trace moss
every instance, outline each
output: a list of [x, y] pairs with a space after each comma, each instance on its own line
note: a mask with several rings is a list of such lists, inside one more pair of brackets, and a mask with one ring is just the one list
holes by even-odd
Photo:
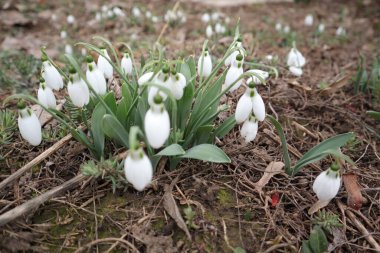
[[232, 195], [228, 190], [224, 189], [220, 189], [218, 192], [217, 197], [218, 200], [221, 205], [225, 207], [228, 207], [234, 204], [233, 196]]

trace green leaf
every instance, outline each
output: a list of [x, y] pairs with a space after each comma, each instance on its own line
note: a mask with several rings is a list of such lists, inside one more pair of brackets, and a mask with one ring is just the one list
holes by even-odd
[[121, 144], [128, 148], [129, 148], [129, 136], [126, 130], [125, 129], [115, 117], [109, 114], [107, 114], [103, 116], [102, 123], [102, 129], [105, 134], [109, 137], [117, 141]]
[[127, 117], [128, 107], [127, 103], [128, 103], [124, 97], [122, 97], [117, 106], [117, 108], [116, 115], [118, 119], [123, 126], [126, 126], [127, 124], [128, 119]]
[[212, 142], [213, 139], [212, 138], [213, 135], [211, 134], [214, 127], [213, 125], [205, 125], [198, 128], [195, 137], [196, 135], [195, 142], [194, 140], [195, 145], [204, 143], [208, 143]]
[[186, 153], [183, 149], [179, 144], [172, 144], [168, 146], [155, 155], [156, 156], [173, 156], [184, 155]]
[[318, 226], [315, 226], [312, 230], [310, 235], [309, 242], [310, 248], [312, 249], [313, 253], [322, 253], [327, 251], [328, 246], [328, 242], [325, 234], [322, 229]]
[[331, 153], [345, 145], [348, 141], [354, 137], [354, 133], [344, 133], [346, 134], [341, 134], [330, 138], [322, 142], [311, 149], [305, 154], [304, 154], [302, 158], [298, 160], [296, 164], [292, 170], [291, 175], [294, 175], [299, 172], [300, 169], [304, 166], [311, 163], [319, 160], [323, 158], [327, 155]]
[[246, 252], [243, 248], [239, 247], [237, 247], [234, 249], [234, 253], [246, 253]]
[[228, 118], [221, 124], [218, 126], [214, 132], [214, 136], [220, 138], [222, 138], [232, 130], [236, 124], [235, 115], [233, 115]]
[[103, 156], [104, 149], [105, 137], [101, 127], [102, 121], [103, 116], [106, 114], [106, 110], [102, 104], [98, 103], [93, 112], [91, 120], [91, 132], [93, 137], [94, 143], [94, 147], [96, 151], [98, 156], [97, 158], [100, 159], [101, 156]]
[[309, 240], [303, 240], [302, 245], [302, 253], [313, 253], [312, 248], [311, 250]]
[[231, 161], [229, 157], [225, 154], [223, 150], [222, 150], [216, 146], [211, 144], [200, 144], [188, 150], [187, 150], [185, 155], [181, 156], [183, 158], [197, 159], [198, 160], [207, 161], [217, 163], [230, 163]]
[[193, 103], [194, 89], [194, 85], [192, 85], [190, 81], [191, 77], [191, 72], [190, 68], [187, 63], [183, 63], [182, 65], [181, 63], [181, 73], [186, 77], [187, 85], [184, 90], [184, 94], [182, 98], [177, 102], [178, 106], [177, 110], [178, 116], [177, 115], [178, 121], [178, 128], [180, 129], [184, 129], [188, 120], [191, 111], [192, 101]]
[[117, 106], [115, 96], [113, 91], [112, 91], [108, 93], [103, 97], [103, 99], [104, 101], [114, 114], [117, 110]]
[[374, 111], [368, 111], [366, 112], [368, 116], [369, 116], [378, 122], [380, 122], [380, 112]]
[[281, 125], [273, 116], [269, 115], [267, 115], [267, 117], [269, 120], [275, 127], [277, 131], [281, 141], [281, 144], [283, 152], [285, 166], [285, 170], [288, 175], [294, 175], [294, 174], [291, 168], [291, 162], [288, 150], [287, 143], [283, 129]]

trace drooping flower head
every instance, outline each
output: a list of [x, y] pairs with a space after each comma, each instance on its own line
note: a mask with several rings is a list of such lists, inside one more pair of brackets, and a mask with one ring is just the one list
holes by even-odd
[[106, 57], [104, 57], [101, 55], [99, 55], [97, 64], [100, 71], [102, 71], [106, 79], [108, 79], [112, 78], [113, 74], [113, 68], [111, 64], [109, 62], [110, 58], [106, 49], [104, 48], [102, 48], [101, 50], [102, 54]]
[[337, 194], [341, 185], [341, 178], [339, 173], [339, 169], [340, 169], [338, 164], [332, 164], [330, 168], [327, 170], [318, 175], [313, 184], [313, 190], [316, 194], [319, 200], [322, 201], [329, 201], [334, 198]]
[[41, 74], [47, 86], [54, 90], [58, 90], [62, 88], [63, 88], [63, 81], [62, 77], [56, 67], [52, 65], [48, 59], [47, 54], [43, 53], [41, 58], [42, 62], [42, 70]]
[[210, 54], [207, 48], [206, 48], [203, 54], [203, 55], [200, 56], [197, 67], [198, 75], [205, 77], [207, 77], [211, 74], [212, 70], [212, 62]]
[[250, 114], [248, 119], [244, 122], [240, 131], [242, 137], [244, 138], [246, 143], [253, 141], [256, 137], [258, 130], [258, 122], [256, 118], [251, 114]]
[[[232, 63], [227, 72], [224, 85], [224, 89], [230, 87], [228, 92], [233, 92], [239, 88], [242, 82], [242, 79], [239, 80], [240, 76], [244, 73], [243, 66], [243, 56], [242, 54], [238, 54], [235, 59]], [[233, 85], [232, 86], [232, 87], [229, 86]]]
[[150, 160], [142, 149], [141, 147], [137, 148], [138, 149], [132, 148], [130, 149], [127, 157], [124, 163], [124, 170], [127, 181], [131, 183], [136, 190], [142, 191], [151, 183], [153, 175], [153, 168]]
[[130, 56], [128, 52], [125, 52], [121, 61], [121, 65], [122, 69], [126, 75], [131, 75], [132, 73], [132, 69], [133, 69], [132, 65], [132, 61]]
[[40, 85], [38, 90], [37, 95], [39, 102], [46, 107], [51, 108], [55, 108], [56, 106], [56, 99], [53, 92], [51, 88], [46, 85], [45, 80], [41, 77], [40, 81]]
[[237, 104], [235, 115], [236, 122], [239, 124], [245, 121], [249, 118], [249, 115], [253, 114], [257, 120], [262, 121], [264, 121], [266, 114], [265, 109], [265, 105], [261, 96], [257, 91], [253, 82], [252, 82], [250, 83], [249, 83], [245, 93], [241, 96]]
[[87, 67], [86, 76], [87, 80], [91, 86], [97, 94], [102, 95], [106, 94], [107, 89], [107, 85], [103, 72], [99, 70], [99, 69], [93, 59], [89, 54], [86, 58], [87, 63]]
[[19, 130], [22, 137], [24, 139], [32, 145], [37, 146], [41, 143], [42, 139], [41, 125], [40, 122], [37, 117], [31, 109], [26, 107], [26, 105], [21, 101], [20, 101], [17, 106], [19, 110], [18, 125]]
[[294, 47], [293, 47], [288, 54], [287, 59], [287, 64], [291, 73], [296, 76], [301, 76], [303, 72], [301, 68], [305, 65], [306, 61], [303, 55]]
[[71, 100], [74, 105], [78, 107], [82, 107], [88, 104], [89, 100], [89, 90], [84, 80], [81, 78], [73, 67], [71, 67], [69, 71], [70, 73], [69, 81], [68, 86], [68, 93]]
[[172, 69], [171, 74], [171, 79], [169, 83], [169, 88], [171, 92], [175, 99], [180, 100], [182, 97], [184, 93], [184, 89], [186, 86], [186, 80], [185, 76], [181, 73], [177, 73], [175, 69]]

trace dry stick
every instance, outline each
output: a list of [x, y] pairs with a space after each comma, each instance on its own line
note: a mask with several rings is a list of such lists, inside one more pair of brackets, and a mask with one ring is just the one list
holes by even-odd
[[[159, 43], [163, 35], [167, 29], [169, 24], [169, 20], [168, 22], [166, 22], [160, 33], [158, 39], [157, 37], [156, 43]], [[173, 12], [175, 12], [178, 8], [181, 0], [178, 0], [175, 4], [173, 8], [172, 9]]]
[[8, 185], [19, 178], [25, 173], [41, 162], [49, 156], [55, 152], [72, 139], [72, 136], [73, 135], [69, 134], [57, 142], [52, 146], [39, 155], [38, 156], [11, 175], [1, 182], [0, 183], [0, 191]]
[[140, 252], [134, 245], [127, 241], [123, 239], [119, 238], [103, 238], [91, 242], [76, 250], [74, 253], [78, 253], [82, 252], [87, 248], [91, 247], [100, 243], [108, 242], [112, 242], [115, 241], [123, 243], [131, 248], [133, 252]]
[[28, 201], [1, 215], [0, 216], [0, 226], [2, 226], [13, 220], [14, 220], [38, 208], [42, 204], [54, 197], [70, 189], [80, 183], [86, 177], [82, 174], [78, 174], [78, 175], [66, 182], [48, 191], [33, 199]]

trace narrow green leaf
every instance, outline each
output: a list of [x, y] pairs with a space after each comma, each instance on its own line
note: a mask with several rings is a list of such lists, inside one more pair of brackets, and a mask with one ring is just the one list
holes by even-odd
[[179, 144], [172, 144], [168, 146], [155, 155], [156, 156], [175, 156], [184, 155], [186, 153], [183, 149]]
[[310, 248], [312, 249], [313, 253], [323, 253], [327, 251], [328, 246], [328, 242], [325, 234], [322, 229], [318, 226], [316, 226], [312, 229], [309, 240]]
[[380, 122], [380, 112], [374, 111], [368, 111], [366, 112], [368, 116], [369, 116], [375, 120], [379, 122]]
[[230, 163], [231, 161], [229, 157], [225, 154], [223, 150], [222, 150], [216, 146], [211, 144], [201, 144], [199, 145], [194, 147], [188, 150], [187, 150], [185, 155], [181, 156], [183, 158], [188, 158], [217, 163]]
[[302, 253], [313, 253], [312, 249], [310, 248], [310, 244], [308, 240], [303, 240], [302, 245]]
[[214, 128], [214, 126], [212, 125], [205, 125], [198, 128], [195, 136], [196, 136], [194, 143], [196, 145], [205, 143], [209, 143], [212, 142], [212, 131]]
[[117, 141], [121, 144], [128, 148], [129, 148], [129, 136], [126, 130], [125, 129], [115, 117], [109, 114], [107, 114], [103, 116], [102, 123], [102, 129], [105, 134], [109, 137]]
[[93, 112], [91, 120], [91, 132], [93, 137], [94, 143], [94, 147], [98, 154], [98, 159], [103, 155], [104, 149], [105, 137], [101, 127], [102, 121], [103, 116], [106, 114], [106, 110], [102, 104], [98, 103]]
[[243, 248], [239, 247], [238, 247], [234, 249], [234, 253], [246, 253], [246, 252]]
[[111, 112], [116, 113], [117, 109], [117, 106], [114, 92], [112, 91], [108, 93], [103, 97], [104, 102], [108, 105], [107, 106], [113, 111]]
[[222, 124], [218, 126], [214, 132], [214, 136], [220, 138], [222, 138], [232, 130], [236, 124], [235, 116], [233, 115], [231, 116], [225, 120]]

